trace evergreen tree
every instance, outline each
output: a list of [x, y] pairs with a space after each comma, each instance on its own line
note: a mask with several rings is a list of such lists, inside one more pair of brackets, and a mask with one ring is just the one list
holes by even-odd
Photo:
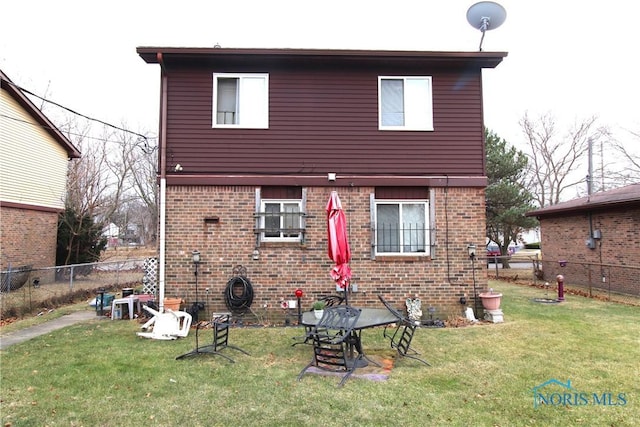
[[102, 252], [105, 248], [108, 240], [102, 236], [102, 228], [88, 215], [79, 215], [72, 207], [67, 207], [64, 212], [59, 215], [58, 224], [58, 233], [56, 259], [56, 265], [65, 265], [97, 262], [100, 258]]
[[[509, 147], [506, 141], [491, 131], [485, 129], [486, 159], [486, 170], [488, 181], [485, 195], [486, 199], [486, 211], [487, 237], [499, 246], [502, 255], [507, 255], [510, 241], [517, 242], [522, 231], [537, 227], [538, 221], [532, 217], [526, 217], [525, 213], [535, 209], [532, 203], [534, 196], [521, 184], [526, 173], [527, 157], [522, 151], [518, 151], [513, 147]], [[503, 267], [508, 267], [508, 262], [504, 258]]]

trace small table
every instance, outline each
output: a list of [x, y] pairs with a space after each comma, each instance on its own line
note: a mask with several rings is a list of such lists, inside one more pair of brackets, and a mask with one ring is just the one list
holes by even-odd
[[114, 299], [112, 303], [111, 320], [120, 319], [124, 317], [123, 315], [117, 316], [115, 315], [116, 311], [116, 307], [119, 305], [127, 305], [128, 307], [129, 318], [132, 319], [134, 318], [134, 302], [137, 306], [139, 312], [141, 308], [140, 300], [138, 295], [132, 295], [122, 298]]
[[[400, 319], [386, 308], [363, 308], [359, 318], [354, 327], [352, 335], [354, 339], [350, 343], [350, 351], [352, 354], [354, 346], [356, 351], [363, 356], [362, 360], [363, 364], [357, 367], [363, 367], [368, 365], [367, 360], [369, 360], [364, 353], [361, 342], [361, 334], [363, 329], [387, 325], [398, 322]], [[313, 327], [320, 321], [315, 317], [312, 311], [310, 312], [303, 312], [301, 325]]]

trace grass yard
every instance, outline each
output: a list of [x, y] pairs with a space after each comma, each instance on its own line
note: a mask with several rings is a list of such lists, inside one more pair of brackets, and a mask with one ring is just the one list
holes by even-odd
[[[224, 352], [237, 362], [206, 354], [176, 362], [175, 357], [195, 347], [195, 335], [176, 341], [155, 341], [137, 337], [138, 322], [98, 320], [64, 329], [7, 349], [1, 353], [1, 417], [3, 426], [180, 426], [325, 426], [446, 426], [633, 426], [640, 417], [640, 308], [567, 295], [563, 304], [543, 304], [532, 302], [533, 297], [543, 297], [541, 289], [493, 281], [491, 287], [503, 294], [504, 324], [484, 324], [459, 328], [419, 329], [412, 345], [432, 364], [431, 368], [409, 359], [397, 360], [388, 380], [380, 383], [352, 377], [343, 388], [336, 388], [339, 378], [308, 374], [298, 383], [295, 378], [311, 357], [311, 348], [302, 344], [291, 348], [292, 337], [302, 334], [300, 327], [233, 328], [229, 342], [251, 353], [251, 357], [227, 348]], [[382, 337], [382, 328], [363, 331], [363, 343], [367, 352], [383, 351], [389, 345]], [[550, 380], [571, 384], [571, 391], [556, 383], [537, 389], [549, 404], [534, 406], [534, 389]], [[201, 341], [212, 339], [208, 329], [200, 334]]]

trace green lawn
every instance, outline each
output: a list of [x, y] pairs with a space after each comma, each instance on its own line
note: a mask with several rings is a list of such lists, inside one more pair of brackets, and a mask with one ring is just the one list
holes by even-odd
[[[388, 380], [380, 383], [352, 377], [343, 388], [336, 388], [339, 378], [307, 375], [298, 383], [295, 377], [311, 358], [310, 346], [291, 347], [292, 337], [302, 334], [300, 328], [233, 328], [230, 341], [252, 354], [247, 356], [229, 349], [225, 350], [237, 363], [206, 354], [176, 362], [175, 357], [195, 347], [195, 335], [176, 341], [159, 341], [137, 338], [138, 322], [97, 320], [70, 327], [13, 347], [1, 352], [1, 414], [3, 426], [156, 426], [316, 426], [397, 426], [521, 426], [528, 425], [633, 426], [640, 417], [640, 308], [567, 295], [565, 303], [549, 305], [532, 302], [533, 297], [544, 297], [540, 289], [492, 281], [492, 288], [503, 293], [504, 324], [480, 324], [461, 328], [419, 329], [412, 345], [432, 364], [431, 368], [409, 359], [397, 360]], [[379, 328], [363, 332], [364, 349], [373, 352], [388, 348]], [[534, 387], [553, 379], [563, 383], [571, 382], [572, 391], [552, 384], [538, 391], [553, 404], [534, 406]], [[211, 340], [211, 331], [203, 331], [200, 339]], [[561, 398], [570, 404], [556, 404]]]

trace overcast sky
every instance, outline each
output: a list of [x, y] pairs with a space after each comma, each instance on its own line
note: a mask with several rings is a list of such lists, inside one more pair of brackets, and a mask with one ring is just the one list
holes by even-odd
[[[113, 0], [108, 2], [57, 0], [21, 0], [4, 2], [0, 19], [0, 67], [15, 83], [86, 115], [119, 125], [124, 121], [131, 130], [156, 133], [159, 103], [159, 66], [146, 64], [136, 53], [136, 47], [143, 46], [225, 47], [264, 48], [307, 48], [478, 51], [481, 33], [467, 23], [466, 12], [475, 0], [386, 0], [257, 0], [209, 1]], [[496, 69], [484, 70], [485, 124], [516, 147], [524, 140], [517, 124], [526, 111], [533, 117], [548, 112], [566, 124], [594, 115], [600, 116], [600, 123], [615, 128], [640, 129], [640, 72], [638, 64], [640, 7], [637, 2], [626, 0], [609, 0], [605, 2], [530, 0], [499, 0], [507, 11], [507, 20], [501, 27], [486, 33], [483, 51], [506, 51], [509, 55]]]

